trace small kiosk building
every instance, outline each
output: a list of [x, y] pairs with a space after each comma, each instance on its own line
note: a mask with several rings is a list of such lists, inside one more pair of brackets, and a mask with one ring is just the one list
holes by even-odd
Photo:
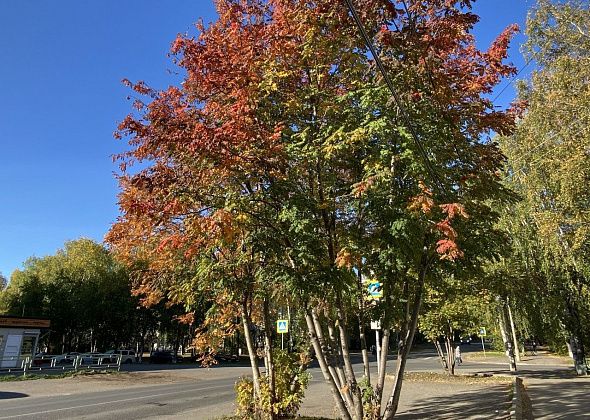
[[49, 319], [19, 317], [0, 315], [0, 368], [12, 368], [20, 366], [23, 360], [27, 358], [33, 358], [36, 353], [39, 337], [42, 329], [48, 329], [50, 325]]

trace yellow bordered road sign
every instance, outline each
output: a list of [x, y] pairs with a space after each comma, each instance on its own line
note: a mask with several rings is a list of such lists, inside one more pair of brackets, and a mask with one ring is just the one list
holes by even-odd
[[276, 322], [277, 328], [277, 333], [282, 334], [288, 333], [288, 320], [284, 319], [277, 320], [277, 324]]

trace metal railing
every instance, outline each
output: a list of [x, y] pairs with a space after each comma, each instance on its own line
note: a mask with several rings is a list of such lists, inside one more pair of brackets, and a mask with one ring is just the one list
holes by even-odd
[[93, 353], [91, 354], [65, 355], [45, 355], [32, 358], [31, 357], [13, 356], [0, 358], [0, 374], [21, 374], [26, 375], [33, 372], [40, 373], [51, 373], [71, 371], [88, 370], [115, 370], [120, 371], [123, 354], [99, 353]]

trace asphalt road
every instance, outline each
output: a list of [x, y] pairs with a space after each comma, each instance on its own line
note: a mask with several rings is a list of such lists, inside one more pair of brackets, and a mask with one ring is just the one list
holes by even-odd
[[[190, 418], [214, 418], [226, 414], [230, 414], [232, 410], [228, 411], [235, 396], [233, 388], [236, 378], [245, 373], [245, 369], [229, 365], [213, 369], [223, 369], [224, 375], [208, 375], [207, 370], [201, 370], [197, 380], [180, 380], [164, 384], [147, 386], [139, 385], [129, 386], [111, 390], [75, 392], [68, 395], [42, 396], [10, 395], [10, 392], [0, 392], [0, 419], [69, 419], [73, 418], [98, 419], [132, 419], [185, 417], [184, 413], [190, 413]], [[407, 371], [440, 371], [440, 365], [435, 352], [423, 351], [412, 355], [407, 365]], [[458, 372], [481, 372], [508, 373], [508, 364], [490, 363], [483, 360], [465, 362], [458, 368]], [[559, 376], [563, 366], [534, 365], [522, 364], [519, 369], [521, 374], [532, 377], [544, 377]], [[311, 368], [313, 382], [323, 382], [323, 377], [318, 368]], [[135, 370], [160, 369], [167, 367], [154, 365], [131, 366]], [[361, 356], [355, 356], [355, 370], [360, 376], [362, 372]], [[172, 365], [167, 369], [182, 370], [199, 369]], [[0, 388], [10, 390], [8, 383], [3, 383]], [[388, 371], [392, 370], [395, 362], [389, 362]], [[372, 363], [372, 375], [376, 373], [376, 365]], [[45, 382], [50, 386], [52, 379]]]
[[0, 419], [70, 419], [75, 418], [98, 419], [143, 419], [153, 417], [163, 418], [167, 416], [171, 416], [198, 408], [202, 411], [204, 417], [209, 417], [207, 413], [214, 414], [216, 405], [233, 401], [235, 394], [233, 390], [234, 379], [220, 379], [200, 382], [189, 381], [153, 386], [122, 388], [116, 390], [46, 397], [18, 398], [0, 401]]

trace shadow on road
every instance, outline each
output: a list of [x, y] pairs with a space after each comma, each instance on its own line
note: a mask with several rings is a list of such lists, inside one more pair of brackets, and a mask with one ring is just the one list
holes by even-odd
[[[540, 368], [535, 369], [519, 368], [516, 373], [517, 375], [526, 379], [541, 379], [545, 380], [558, 379], [574, 379], [576, 376], [575, 370], [571, 369]], [[497, 375], [509, 375], [510, 373], [509, 369], [485, 369], [477, 373], [481, 373]]]
[[22, 393], [16, 392], [6, 392], [0, 391], [0, 400], [9, 399], [24, 398], [29, 396], [30, 395]]
[[508, 385], [496, 385], [487, 387], [483, 393], [481, 389], [457, 393], [451, 397], [429, 397], [413, 402], [411, 409], [399, 413], [395, 418], [404, 419], [428, 419], [432, 418], [441, 419], [456, 419], [467, 418], [471, 419], [484, 418], [488, 419], [493, 418], [508, 418], [510, 407], [510, 403], [508, 391]]
[[563, 381], [531, 384], [527, 389], [532, 401], [534, 414], [543, 418], [554, 419], [566, 419], [587, 418], [590, 414], [590, 401], [588, 398], [588, 381], [580, 381], [572, 380], [567, 382]]

